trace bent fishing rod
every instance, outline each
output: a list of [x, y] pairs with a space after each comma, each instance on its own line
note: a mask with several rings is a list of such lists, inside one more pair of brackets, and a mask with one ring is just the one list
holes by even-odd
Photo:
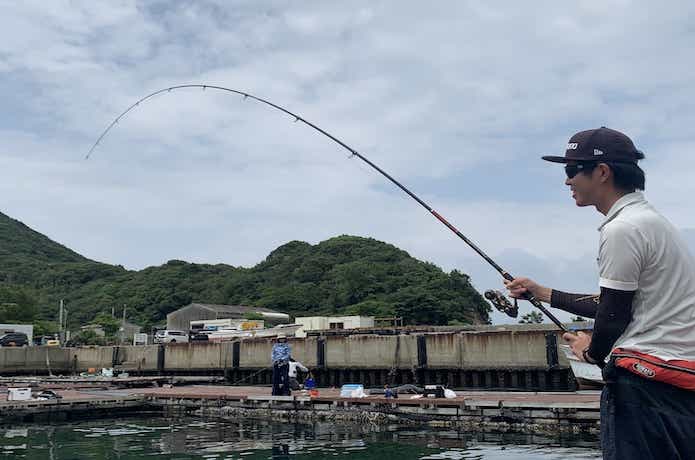
[[[251, 99], [271, 107], [293, 117], [295, 122], [301, 122], [329, 138], [350, 152], [351, 156], [358, 158], [385, 177], [418, 203], [463, 241], [495, 269], [506, 280], [511, 281], [515, 278], [500, 266], [475, 244], [429, 205], [390, 175], [363, 155], [336, 137], [311, 122], [283, 107], [267, 100], [246, 92], [216, 85], [192, 84], [183, 84], [160, 89], [143, 97], [130, 106], [116, 117], [101, 134], [89, 150], [85, 159], [89, 159], [94, 150], [117, 123], [130, 112], [144, 102], [160, 94], [182, 89], [191, 88], [218, 90], [243, 96], [244, 100]], [[524, 295], [524, 299], [528, 301], [542, 312], [564, 332], [568, 332], [564, 325], [535, 298], [528, 290]]]

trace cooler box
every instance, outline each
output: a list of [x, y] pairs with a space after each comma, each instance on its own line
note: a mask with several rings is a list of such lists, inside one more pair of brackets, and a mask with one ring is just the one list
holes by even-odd
[[425, 385], [424, 393], [426, 397], [435, 398], [443, 398], [445, 397], [444, 392], [444, 387], [440, 385]]
[[32, 394], [30, 388], [8, 388], [8, 394], [7, 401], [23, 401], [32, 399]]
[[362, 384], [346, 384], [341, 387], [340, 397], [353, 398], [358, 397], [362, 397], [365, 395], [364, 388]]

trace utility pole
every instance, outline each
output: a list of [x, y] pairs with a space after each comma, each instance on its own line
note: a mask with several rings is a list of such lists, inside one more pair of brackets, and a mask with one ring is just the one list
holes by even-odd
[[64, 301], [65, 300], [61, 299], [59, 305], [59, 332], [62, 333], [63, 319], [63, 315]]
[[62, 299], [60, 300], [59, 309], [59, 339], [62, 345], [64, 335], [63, 332], [63, 320], [64, 300]]
[[122, 345], [125, 340], [126, 331], [125, 333], [126, 314], [126, 304], [123, 304], [123, 314], [122, 318], [121, 335], [121, 343]]

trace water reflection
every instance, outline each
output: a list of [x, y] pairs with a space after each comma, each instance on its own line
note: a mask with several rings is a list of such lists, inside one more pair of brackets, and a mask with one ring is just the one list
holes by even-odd
[[255, 459], [325, 459], [339, 457], [364, 460], [411, 459], [433, 460], [442, 459], [587, 459], [600, 457], [597, 440], [576, 438], [554, 439], [537, 436], [468, 433], [449, 429], [425, 429], [396, 425], [381, 427], [370, 425], [338, 425], [327, 423], [303, 424], [289, 424], [258, 421], [215, 421], [187, 418], [170, 419], [160, 418], [145, 419], [129, 418], [125, 419], [92, 421], [54, 425], [33, 425], [0, 429], [0, 457], [12, 458], [64, 460], [97, 459], [140, 459], [155, 456], [161, 459], [204, 459], [208, 460]]

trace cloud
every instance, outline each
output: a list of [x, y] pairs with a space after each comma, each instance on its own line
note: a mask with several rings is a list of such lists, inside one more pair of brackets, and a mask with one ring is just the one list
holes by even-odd
[[690, 205], [692, 166], [695, 69], [688, 62], [694, 32], [688, 21], [695, 8], [690, 2], [678, 2], [665, 9], [644, 1], [579, 2], [570, 6], [538, 1], [524, 6], [445, 2], [426, 6], [401, 2], [301, 3], [235, 1], [113, 2], [106, 4], [67, 2], [21, 2], [5, 8], [0, 19], [0, 80], [5, 90], [0, 125], [1, 210], [91, 258], [138, 269], [174, 258], [251, 266], [278, 245], [293, 239], [315, 242], [342, 233], [370, 236], [396, 244], [422, 259], [468, 272], [480, 290], [498, 282], [497, 275], [440, 224], [379, 175], [328, 140], [285, 115], [234, 95], [198, 90], [184, 90], [155, 97], [120, 121], [88, 162], [81, 160], [93, 141], [114, 116], [143, 95], [174, 84], [200, 82], [244, 89], [294, 110], [362, 152], [441, 212], [484, 250], [515, 272], [590, 289], [599, 217], [594, 210], [573, 208], [559, 167], [541, 163], [539, 155], [559, 152], [572, 132], [604, 124], [626, 131], [646, 153], [648, 198], [680, 228], [695, 228]]

